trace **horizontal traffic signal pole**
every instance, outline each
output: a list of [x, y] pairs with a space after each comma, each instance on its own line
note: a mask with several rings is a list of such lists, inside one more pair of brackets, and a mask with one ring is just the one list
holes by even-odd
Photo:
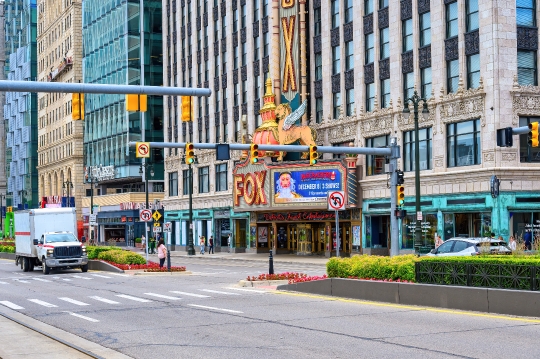
[[[352, 154], [371, 155], [388, 156], [392, 156], [392, 148], [375, 148], [353, 147], [323, 146], [317, 146], [317, 152], [323, 153], [344, 154]], [[258, 145], [258, 151], [274, 151], [297, 152], [308, 152], [311, 146], [293, 145]], [[150, 148], [184, 148], [186, 144], [185, 142], [170, 143], [160, 142], [148, 142]], [[245, 150], [249, 151], [251, 148], [251, 144], [242, 144], [232, 143], [228, 145], [230, 150]], [[193, 143], [194, 149], [216, 149], [217, 144], [213, 143]], [[127, 146], [135, 147], [137, 142], [129, 142]], [[397, 153], [396, 159], [399, 157], [399, 147], [395, 146]]]
[[37, 92], [60, 93], [77, 93], [116, 94], [141, 94], [163, 96], [200, 96], [209, 97], [211, 94], [211, 90], [207, 88], [164, 87], [160, 86], [121, 85], [99, 84], [75, 83], [48, 82], [28, 81], [18, 81], [2, 80], [0, 83], [0, 91], [9, 92]]

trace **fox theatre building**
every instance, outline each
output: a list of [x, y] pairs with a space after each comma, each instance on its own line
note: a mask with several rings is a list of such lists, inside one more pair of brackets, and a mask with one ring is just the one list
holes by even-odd
[[237, 165], [233, 172], [233, 199], [235, 212], [250, 212], [249, 240], [257, 252], [267, 252], [272, 248], [276, 254], [293, 253], [301, 255], [310, 255], [314, 254], [330, 256], [335, 255], [337, 242], [336, 229], [336, 212], [328, 210], [328, 194], [337, 191], [345, 191], [346, 209], [338, 212], [339, 220], [340, 254], [347, 255], [361, 252], [361, 215], [357, 201], [356, 158], [348, 158], [343, 162], [336, 160], [318, 162], [315, 166], [293, 162], [283, 163], [263, 161], [254, 164], [247, 160]]

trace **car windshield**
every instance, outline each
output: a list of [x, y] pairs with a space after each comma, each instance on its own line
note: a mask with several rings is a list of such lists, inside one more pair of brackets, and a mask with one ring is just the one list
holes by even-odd
[[78, 242], [77, 238], [72, 234], [70, 233], [59, 233], [55, 234], [50, 234], [46, 235], [46, 242], [50, 243], [71, 242]]

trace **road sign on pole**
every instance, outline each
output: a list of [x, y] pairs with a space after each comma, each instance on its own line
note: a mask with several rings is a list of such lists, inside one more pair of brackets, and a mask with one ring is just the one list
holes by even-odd
[[165, 222], [163, 227], [163, 231], [169, 233], [173, 232], [172, 231], [172, 222]]
[[139, 218], [140, 216], [140, 221], [145, 222], [150, 222], [152, 219], [152, 211], [148, 209], [141, 209], [140, 211]]
[[97, 215], [95, 214], [90, 214], [89, 217], [89, 224], [90, 226], [94, 226], [97, 225]]
[[334, 191], [332, 192], [328, 192], [328, 199], [327, 197], [328, 205], [328, 210], [338, 211], [343, 210], [345, 210], [345, 192], [343, 191]]
[[162, 231], [162, 227], [153, 227], [153, 232], [156, 233], [161, 233]]
[[149, 158], [150, 156], [150, 146], [149, 142], [137, 142], [136, 145], [136, 158]]

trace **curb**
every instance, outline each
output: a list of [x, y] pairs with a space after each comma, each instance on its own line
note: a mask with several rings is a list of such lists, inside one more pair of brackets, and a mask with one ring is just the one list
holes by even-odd
[[15, 253], [1, 252], [0, 252], [0, 259], [16, 260], [15, 259], [16, 256]]
[[139, 276], [160, 276], [181, 275], [190, 275], [193, 273], [190, 271], [182, 271], [162, 272], [144, 272], [144, 270], [128, 270], [123, 272], [126, 273], [124, 274]]
[[257, 281], [253, 281], [241, 280], [237, 283], [239, 287], [256, 287], [269, 286], [273, 286], [288, 285], [288, 280], [273, 280]]

